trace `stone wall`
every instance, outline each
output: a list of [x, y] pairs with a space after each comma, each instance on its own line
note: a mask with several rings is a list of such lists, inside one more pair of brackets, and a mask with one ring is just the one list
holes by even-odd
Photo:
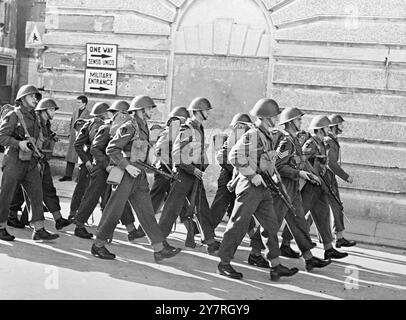
[[[307, 113], [304, 123], [305, 128], [312, 116], [322, 113], [340, 112], [347, 121], [342, 140], [342, 164], [354, 177], [354, 184], [339, 183], [347, 215], [391, 223], [406, 224], [406, 107], [406, 35], [404, 26], [406, 21], [406, 7], [403, 0], [269, 0], [128, 0], [115, 2], [106, 0], [49, 0], [47, 4], [45, 41], [48, 49], [44, 52], [40, 80], [48, 95], [55, 98], [61, 107], [56, 126], [62, 138], [67, 134], [67, 123], [76, 96], [82, 93], [85, 67], [85, 48], [87, 42], [118, 44], [118, 97], [90, 95], [92, 104], [99, 99], [109, 101], [118, 98], [130, 99], [137, 94], [149, 94], [159, 105], [155, 120], [163, 120], [173, 104], [185, 103], [192, 98], [193, 92], [186, 90], [196, 74], [192, 69], [186, 78], [182, 63], [206, 57], [229, 64], [230, 59], [248, 60], [247, 65], [259, 60], [256, 66], [266, 63], [261, 80], [253, 80], [232, 70], [242, 83], [227, 87], [221, 75], [213, 78], [214, 83], [202, 87], [198, 95], [206, 95], [220, 107], [212, 126], [223, 131], [228, 124], [227, 102], [233, 103], [233, 108], [245, 111], [252, 107], [254, 93], [261, 92], [276, 99], [282, 107], [297, 106]], [[208, 189], [214, 190], [218, 167], [209, 168]], [[58, 147], [58, 156], [63, 156], [66, 140]], [[241, 103], [235, 106], [236, 95]]]

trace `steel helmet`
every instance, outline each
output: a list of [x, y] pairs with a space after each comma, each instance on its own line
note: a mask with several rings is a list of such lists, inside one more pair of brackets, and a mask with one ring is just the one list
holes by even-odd
[[31, 94], [35, 94], [38, 101], [42, 96], [36, 87], [32, 85], [24, 85], [18, 90], [16, 98], [16, 101], [21, 101], [22, 98], [26, 96]]
[[281, 113], [278, 105], [275, 100], [267, 98], [263, 98], [257, 102], [253, 108], [249, 113], [253, 116], [255, 116], [259, 118], [267, 118], [276, 116]]
[[109, 109], [106, 110], [109, 111], [119, 111], [126, 112], [130, 108], [130, 104], [127, 101], [123, 100], [117, 100], [113, 102], [113, 103]]
[[35, 109], [35, 111], [41, 111], [45, 110], [52, 109], [58, 110], [59, 108], [54, 100], [49, 98], [48, 98], [40, 100], [40, 101], [37, 105]]
[[204, 111], [213, 109], [208, 99], [201, 97], [197, 97], [191, 102], [188, 109], [186, 110], [191, 111]]
[[180, 117], [185, 119], [189, 118], [189, 113], [185, 107], [179, 106], [177, 107], [176, 107], [169, 113], [168, 118], [172, 118], [174, 117], [178, 118]]
[[329, 127], [330, 123], [329, 118], [328, 120], [327, 116], [317, 115], [319, 116], [314, 117], [311, 122], [308, 128], [308, 130], [313, 130]]
[[303, 116], [304, 114], [302, 111], [295, 107], [290, 107], [292, 108], [287, 108], [282, 111], [280, 117], [279, 121], [279, 125], [285, 124]]
[[230, 124], [230, 127], [232, 127], [236, 125], [236, 124], [240, 122], [241, 123], [252, 123], [252, 121], [248, 114], [242, 113], [237, 113], [233, 118]]
[[100, 103], [96, 103], [93, 107], [90, 114], [92, 116], [96, 116], [101, 115], [107, 112], [109, 108], [109, 106], [108, 104], [103, 102], [98, 102]]
[[342, 116], [337, 114], [332, 114], [334, 115], [330, 115], [328, 118], [330, 121], [331, 122], [330, 127], [332, 127], [344, 122], [345, 121]]
[[154, 102], [151, 97], [144, 95], [140, 95], [138, 96], [137, 96], [131, 101], [130, 108], [127, 110], [130, 111], [128, 112], [141, 110], [150, 107], [155, 108], [156, 106]]

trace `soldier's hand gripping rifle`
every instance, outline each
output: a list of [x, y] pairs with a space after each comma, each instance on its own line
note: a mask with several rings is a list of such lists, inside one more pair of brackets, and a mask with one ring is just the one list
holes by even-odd
[[181, 180], [177, 178], [176, 178], [175, 174], [171, 174], [161, 170], [153, 166], [140, 161], [136, 161], [135, 164], [147, 170], [149, 170], [155, 173], [161, 174], [162, 175], [168, 179], [173, 180], [177, 180], [175, 181], [181, 182]]
[[305, 159], [304, 163], [307, 170], [318, 177], [320, 180], [322, 189], [324, 190], [332, 196], [335, 201], [336, 201], [342, 211], [344, 209], [342, 201], [340, 199], [333, 189], [332, 187], [325, 177], [321, 174], [317, 174], [312, 166], [307, 159], [306, 161]]
[[29, 142], [28, 141], [27, 146], [32, 152], [33, 150], [33, 156], [38, 160], [41, 162], [42, 161], [45, 159], [45, 155], [41, 152], [35, 144], [31, 142]]
[[278, 179], [278, 183], [277, 183], [273, 180], [271, 175], [269, 173], [265, 172], [260, 173], [264, 181], [268, 187], [269, 188], [277, 193], [291, 213], [295, 216], [296, 216], [296, 212], [291, 199], [285, 187], [277, 170], [275, 168], [275, 173]]

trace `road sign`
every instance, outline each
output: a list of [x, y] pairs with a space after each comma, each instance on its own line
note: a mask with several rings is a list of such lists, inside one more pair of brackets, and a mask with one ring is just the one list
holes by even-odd
[[88, 43], [86, 53], [86, 67], [91, 68], [117, 69], [117, 59], [118, 49], [117, 51], [118, 46], [109, 44], [98, 44]]
[[117, 89], [117, 70], [93, 69], [85, 69], [85, 80], [84, 91], [87, 93], [91, 93], [111, 95], [116, 95]]
[[27, 21], [26, 24], [26, 48], [44, 48], [43, 37], [45, 29], [45, 25], [44, 22], [31, 21]]

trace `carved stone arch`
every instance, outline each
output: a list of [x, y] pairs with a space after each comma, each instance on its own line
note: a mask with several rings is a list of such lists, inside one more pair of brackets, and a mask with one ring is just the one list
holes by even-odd
[[274, 29], [269, 16], [269, 12], [262, 0], [190, 0], [184, 2], [178, 12], [172, 27], [172, 36], [173, 44], [169, 69], [171, 73], [168, 83], [169, 87], [169, 100], [170, 108], [179, 105], [186, 105], [195, 96], [205, 96], [213, 101], [214, 107], [214, 116], [208, 125], [217, 128], [225, 128], [233, 114], [240, 112], [247, 112], [257, 100], [267, 95], [271, 84], [271, 49]]

